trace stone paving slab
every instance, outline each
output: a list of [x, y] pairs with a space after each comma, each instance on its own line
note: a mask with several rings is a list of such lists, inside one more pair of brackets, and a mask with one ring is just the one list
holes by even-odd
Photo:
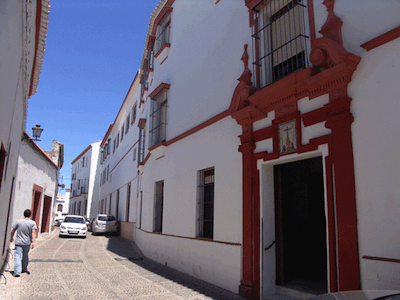
[[0, 280], [0, 299], [66, 299], [70, 300], [77, 299], [118, 299], [191, 300], [197, 299], [202, 300], [218, 299], [225, 300], [238, 300], [243, 298], [230, 292], [149, 260], [143, 256], [136, 244], [120, 237], [94, 236], [89, 236], [85, 239], [78, 239], [58, 238], [58, 228], [49, 234], [42, 235], [36, 240], [35, 247], [30, 253], [30, 261], [29, 268], [31, 275], [23, 274], [15, 279], [10, 273], [13, 269], [13, 252], [10, 257], [6, 271]]

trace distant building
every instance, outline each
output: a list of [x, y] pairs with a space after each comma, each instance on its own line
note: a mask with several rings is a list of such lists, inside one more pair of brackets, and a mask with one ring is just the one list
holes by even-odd
[[97, 173], [100, 183], [98, 211], [116, 215], [121, 226], [121, 234], [134, 240], [146, 257], [252, 299], [268, 299], [280, 294], [307, 298], [308, 294], [363, 289], [400, 289], [399, 215], [400, 211], [399, 165], [400, 137], [399, 125], [400, 63], [400, 1], [237, 0], [161, 0], [151, 15], [141, 65], [113, 123], [101, 142], [100, 168]]
[[4, 269], [9, 242], [9, 237], [11, 226], [11, 209], [13, 205], [13, 191], [15, 187], [15, 180], [20, 146], [26, 126], [27, 108], [28, 99], [36, 93], [43, 61], [49, 11], [49, 0], [16, 1], [12, 0], [1, 0], [0, 5], [0, 106], [0, 204], [0, 253], [1, 257], [0, 268], [0, 275]]
[[63, 163], [63, 144], [53, 140], [53, 147], [52, 151], [43, 151], [40, 146], [25, 132], [20, 149], [17, 175], [15, 180], [14, 197], [14, 201], [12, 211], [12, 224], [23, 217], [23, 213], [25, 209], [31, 209], [32, 213], [31, 218], [36, 222], [38, 229], [37, 233], [50, 232], [53, 220], [52, 219], [54, 202], [57, 196], [59, 172]]
[[81, 215], [85, 217], [89, 218], [93, 215], [92, 206], [92, 200], [98, 193], [98, 184], [95, 177], [97, 171], [99, 156], [99, 149], [100, 141], [91, 144], [84, 150], [72, 161], [71, 186], [71, 191], [69, 201], [69, 214]]
[[70, 188], [71, 187], [66, 187], [65, 190], [65, 195], [62, 195], [58, 194], [54, 205], [54, 218], [57, 218], [62, 216], [63, 215], [68, 214], [69, 208]]

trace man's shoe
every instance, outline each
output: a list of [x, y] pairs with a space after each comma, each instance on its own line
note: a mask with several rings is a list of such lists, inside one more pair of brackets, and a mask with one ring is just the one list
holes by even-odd
[[26, 271], [22, 271], [22, 273], [27, 273], [25, 274], [30, 275], [30, 273], [27, 269]]
[[13, 277], [19, 277], [21, 275], [18, 273], [13, 273], [13, 275], [12, 273]]

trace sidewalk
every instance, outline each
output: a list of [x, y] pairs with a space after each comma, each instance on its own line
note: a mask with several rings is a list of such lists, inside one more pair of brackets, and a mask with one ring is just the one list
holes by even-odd
[[[6, 266], [4, 270], [4, 274], [0, 276], [0, 299], [20, 299], [21, 281], [21, 276], [25, 274], [23, 274], [19, 277], [13, 277], [11, 271], [15, 270], [14, 269], [14, 252], [15, 246], [14, 242], [10, 243], [8, 251], [9, 251], [8, 262], [6, 262]], [[57, 230], [54, 230], [50, 233], [41, 233], [38, 237], [35, 242], [35, 248], [30, 250], [29, 255], [35, 252], [40, 245], [46, 242], [53, 236], [57, 234]]]

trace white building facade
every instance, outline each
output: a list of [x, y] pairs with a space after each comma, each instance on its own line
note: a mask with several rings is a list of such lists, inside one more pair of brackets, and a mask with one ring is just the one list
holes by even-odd
[[397, 153], [400, 147], [397, 127], [399, 62], [396, 57], [400, 47], [400, 4], [395, 1], [293, 0], [198, 1], [192, 0], [162, 0], [151, 15], [142, 63], [116, 118], [103, 139], [100, 152], [98, 212], [117, 215], [123, 236], [133, 239], [148, 258], [252, 299], [268, 298], [271, 294], [293, 295], [292, 289], [304, 289], [310, 294], [359, 289], [400, 289], [399, 229], [400, 191], [396, 180], [399, 176]]
[[11, 228], [11, 223], [13, 200], [13, 193], [17, 168], [19, 150], [26, 124], [27, 104], [28, 99], [36, 93], [44, 54], [49, 10], [49, 0], [20, 1], [6, 0], [0, 2], [0, 116], [1, 123], [0, 130], [0, 234], [1, 255], [0, 274], [4, 269], [4, 264], [9, 244], [9, 236]]
[[63, 195], [58, 194], [56, 199], [54, 207], [55, 213], [55, 219], [56, 217], [60, 217], [63, 215], [68, 214], [69, 210], [69, 201], [71, 188], [70, 187], [66, 187], [65, 190], [65, 194]]
[[51, 231], [53, 210], [54, 202], [57, 196], [58, 190], [58, 183], [59, 171], [62, 166], [63, 160], [63, 145], [57, 142], [56, 144], [61, 148], [54, 160], [33, 140], [25, 132], [20, 149], [17, 175], [15, 181], [14, 198], [12, 212], [12, 224], [23, 217], [23, 213], [27, 208], [32, 211], [31, 219], [35, 221], [38, 227], [37, 234]]
[[72, 161], [71, 186], [69, 201], [69, 214], [80, 215], [89, 218], [93, 215], [92, 210], [92, 200], [98, 193], [98, 183], [96, 180], [96, 174], [98, 166], [99, 152], [100, 141], [91, 144], [85, 149]]

